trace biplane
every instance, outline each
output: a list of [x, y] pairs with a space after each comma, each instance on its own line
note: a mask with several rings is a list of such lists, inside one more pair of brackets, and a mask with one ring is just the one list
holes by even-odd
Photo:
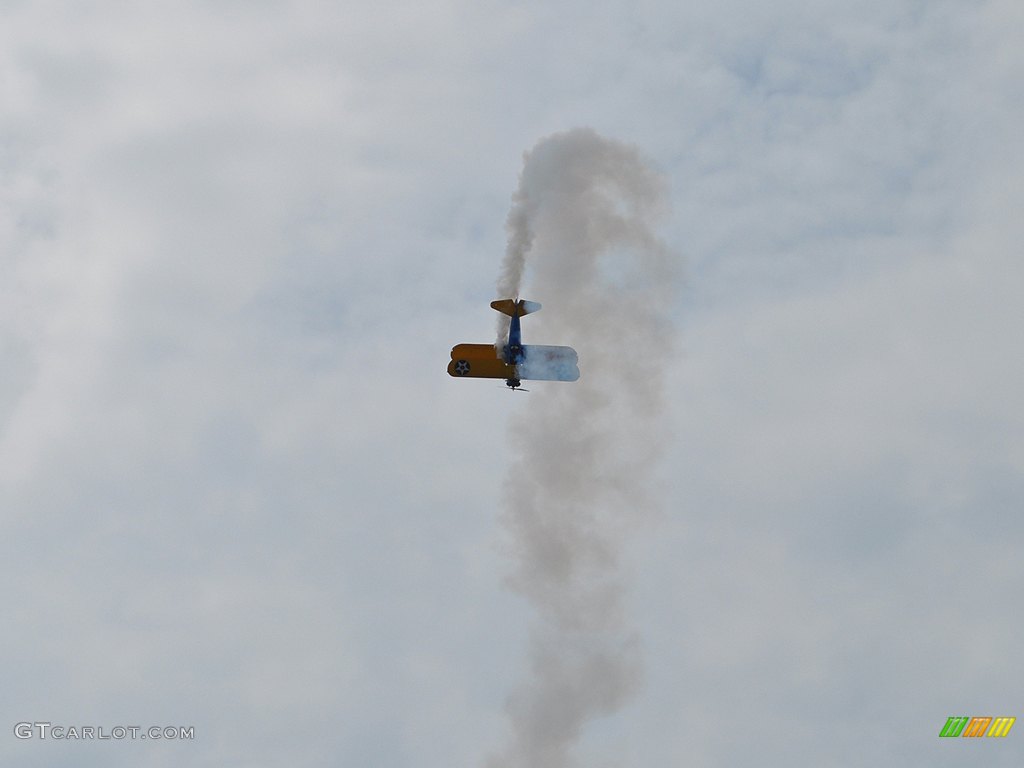
[[576, 381], [580, 374], [577, 366], [578, 356], [573, 348], [565, 346], [523, 345], [522, 340], [520, 317], [541, 309], [540, 303], [517, 299], [505, 299], [491, 302], [491, 308], [511, 317], [506, 343], [500, 348], [495, 344], [459, 344], [452, 348], [448, 372], [452, 377], [468, 377], [505, 379], [505, 384], [513, 390], [521, 387], [521, 380]]

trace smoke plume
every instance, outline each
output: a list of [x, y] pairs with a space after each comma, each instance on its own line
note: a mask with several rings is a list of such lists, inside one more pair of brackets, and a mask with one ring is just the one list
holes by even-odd
[[536, 614], [530, 641], [528, 673], [508, 698], [509, 738], [503, 749], [488, 760], [487, 768], [562, 768], [572, 765], [572, 749], [588, 720], [617, 711], [638, 688], [640, 677], [639, 643], [623, 612], [623, 579], [618, 562], [626, 539], [654, 506], [653, 468], [664, 443], [663, 370], [672, 348], [669, 314], [676, 293], [677, 261], [653, 234], [653, 224], [666, 208], [665, 185], [634, 149], [583, 128], [545, 138], [527, 153], [508, 221], [509, 241], [498, 283], [498, 298], [516, 297], [529, 266], [529, 299], [541, 301], [545, 309], [523, 321], [527, 343], [572, 345], [579, 351], [580, 380], [575, 383], [548, 383], [535, 386], [526, 407], [510, 424], [514, 455], [505, 487], [503, 519], [512, 556], [511, 586], [529, 600]]

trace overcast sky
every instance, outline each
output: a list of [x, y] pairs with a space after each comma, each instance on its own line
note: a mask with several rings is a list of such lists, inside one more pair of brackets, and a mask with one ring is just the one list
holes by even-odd
[[[660, 232], [685, 269], [668, 385], [670, 441], [659, 470], [661, 510], [628, 544], [626, 610], [640, 638], [644, 685], [618, 713], [588, 724], [575, 751], [580, 766], [1018, 766], [1024, 758], [1024, 724], [1004, 739], [938, 739], [948, 715], [1022, 715], [1024, 616], [1024, 360], [1021, 244], [1024, 240], [1024, 6], [1014, 0], [743, 0], [539, 2], [67, 2], [0, 0], [0, 583], [4, 596], [0, 678], [0, 761], [6, 766], [369, 766], [478, 767], [506, 735], [505, 703], [524, 667], [531, 608], [504, 584], [512, 566], [501, 549], [500, 492], [510, 457], [506, 426], [536, 395], [512, 396], [496, 382], [455, 380], [444, 373], [452, 344], [493, 340], [493, 295], [524, 152], [550, 134], [581, 126], [637, 148], [669, 183], [673, 207]], [[20, 721], [77, 726], [195, 726], [195, 740], [72, 742], [15, 738]]]

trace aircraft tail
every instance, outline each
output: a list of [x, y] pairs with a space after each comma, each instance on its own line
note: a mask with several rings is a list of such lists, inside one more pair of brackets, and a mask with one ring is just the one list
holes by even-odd
[[540, 303], [523, 300], [504, 299], [491, 302], [491, 307], [496, 310], [511, 317], [522, 316], [542, 309]]

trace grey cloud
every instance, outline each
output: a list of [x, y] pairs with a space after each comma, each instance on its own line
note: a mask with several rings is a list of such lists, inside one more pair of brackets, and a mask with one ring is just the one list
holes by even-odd
[[[949, 713], [1014, 713], [1018, 622], [1021, 374], [1016, 347], [1020, 187], [1019, 10], [1015, 3], [588, 4], [584, 14], [569, 6], [394, 6], [178, 5], [164, 10], [8, 2], [0, 13], [0, 254], [0, 410], [0, 576], [6, 595], [3, 762], [43, 765], [368, 764], [475, 765], [503, 738], [503, 705], [521, 667], [528, 611], [503, 588], [498, 526], [506, 420], [537, 405], [443, 375], [451, 344], [489, 339], [491, 289], [522, 153], [540, 137], [581, 123], [641, 148], [670, 182], [674, 201], [664, 236], [690, 264], [685, 299], [674, 307], [683, 336], [667, 381], [665, 516], [619, 560], [634, 586], [616, 599], [643, 639], [644, 688], [576, 745], [582, 764], [705, 765], [819, 763], [973, 765], [979, 757], [935, 736]], [[196, 743], [112, 745], [20, 743], [9, 728], [32, 717], [115, 725], [124, 720], [196, 721]], [[535, 317], [538, 342], [566, 339], [548, 307]], [[987, 755], [996, 766], [1021, 762], [1015, 732]]]

